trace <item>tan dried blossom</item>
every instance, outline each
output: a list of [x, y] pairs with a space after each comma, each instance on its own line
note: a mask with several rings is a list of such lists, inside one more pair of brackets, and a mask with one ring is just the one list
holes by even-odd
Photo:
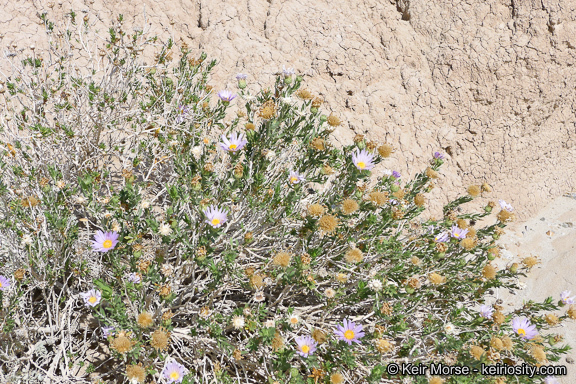
[[351, 248], [346, 252], [345, 256], [345, 260], [349, 263], [358, 263], [362, 261], [363, 259], [363, 253], [360, 249], [356, 248]]
[[436, 285], [440, 285], [445, 283], [446, 282], [446, 278], [443, 276], [437, 273], [434, 272], [429, 275], [429, 280], [431, 284]]
[[276, 112], [276, 107], [275, 103], [271, 100], [267, 100], [262, 106], [259, 111], [259, 117], [260, 117], [266, 120], [270, 119], [275, 116]]
[[[494, 322], [495, 323], [499, 325], [505, 322], [505, 317], [503, 313], [499, 311], [495, 311], [493, 314], [492, 319]], [[504, 342], [504, 339], [503, 340]]]
[[394, 147], [393, 149], [392, 145], [385, 143], [378, 147], [378, 152], [381, 157], [386, 158], [390, 157], [393, 152], [394, 152]]
[[342, 283], [346, 283], [348, 280], [348, 275], [343, 273], [339, 273], [337, 274], [336, 274], [335, 278], [338, 282]]
[[315, 97], [312, 101], [312, 102], [311, 106], [315, 108], [319, 108], [324, 101], [321, 97]]
[[389, 340], [382, 338], [375, 340], [375, 346], [378, 351], [383, 354], [386, 353], [392, 352], [394, 350], [394, 346]]
[[322, 173], [326, 175], [330, 175], [334, 173], [334, 172], [333, 168], [329, 165], [328, 164], [324, 164], [322, 168]]
[[469, 238], [464, 238], [464, 239], [460, 241], [460, 246], [465, 249], [467, 250], [471, 250], [472, 249], [476, 246], [476, 242], [473, 239]]
[[397, 191], [392, 193], [392, 194], [396, 199], [400, 200], [404, 198], [406, 193], [404, 189], [401, 189]]
[[239, 361], [243, 359], [243, 357], [241, 351], [239, 349], [235, 349], [232, 354], [234, 359], [237, 361]]
[[301, 263], [304, 265], [309, 265], [311, 262], [311, 258], [309, 254], [307, 253], [303, 253], [300, 257]]
[[433, 179], [437, 179], [439, 176], [438, 172], [429, 167], [426, 170], [426, 176], [429, 178]]
[[281, 350], [284, 346], [284, 341], [281, 335], [278, 331], [276, 331], [272, 340], [272, 348], [274, 352]]
[[556, 325], [559, 323], [559, 319], [556, 315], [552, 314], [546, 314], [545, 317], [544, 317], [547, 323], [552, 326]]
[[250, 122], [249, 122], [245, 124], [245, 129], [249, 131], [254, 131], [255, 129], [255, 124], [254, 124]]
[[501, 339], [497, 337], [492, 337], [492, 339], [490, 341], [490, 346], [493, 348], [497, 350], [501, 350], [504, 349], [504, 345]]
[[436, 243], [435, 248], [437, 252], [442, 253], [446, 252], [447, 250], [447, 245], [444, 243]]
[[153, 332], [150, 336], [150, 345], [155, 349], [160, 350], [164, 350], [168, 347], [169, 343], [170, 333], [166, 331], [167, 330], [161, 327]]
[[542, 346], [536, 345], [532, 345], [530, 349], [530, 353], [532, 357], [540, 363], [544, 363], [547, 362], [547, 357], [545, 352]]
[[144, 383], [144, 382], [146, 378], [146, 370], [143, 368], [141, 363], [137, 364], [139, 365], [127, 365], [126, 368], [126, 373], [128, 380], [132, 383], [136, 382], [139, 383]]
[[311, 333], [312, 338], [319, 344], [322, 344], [326, 342], [327, 340], [327, 333], [321, 330], [322, 329], [314, 328]]
[[576, 320], [576, 305], [570, 305], [569, 309], [567, 311], [567, 315], [572, 319]]
[[472, 346], [469, 351], [472, 356], [477, 360], [480, 360], [483, 354], [487, 353], [486, 352], [482, 347], [478, 346]]
[[418, 193], [414, 198], [414, 204], [419, 207], [423, 206], [425, 203], [425, 198], [423, 194]]
[[399, 220], [403, 218], [404, 216], [404, 212], [401, 210], [395, 207], [393, 209], [393, 217], [395, 220]]
[[310, 215], [315, 217], [323, 215], [325, 211], [325, 209], [322, 205], [318, 204], [313, 204], [309, 206], [308, 205], [307, 211]]
[[259, 289], [263, 287], [264, 286], [264, 282], [263, 278], [260, 274], [254, 273], [250, 278], [250, 283], [253, 288]]
[[342, 202], [341, 210], [343, 214], [347, 215], [353, 213], [359, 209], [359, 205], [358, 204], [355, 200], [351, 199], [347, 199]]
[[327, 233], [332, 233], [338, 226], [338, 220], [335, 216], [328, 214], [326, 214], [321, 217], [318, 221], [319, 228], [324, 232]]
[[141, 259], [140, 259], [137, 264], [137, 266], [138, 270], [144, 273], [146, 273], [151, 263], [149, 260]]
[[143, 312], [138, 315], [137, 320], [137, 324], [142, 328], [147, 328], [153, 325], [154, 321], [151, 315], [147, 312]]
[[537, 258], [533, 256], [530, 256], [523, 259], [522, 262], [527, 268], [531, 268], [538, 264], [539, 262]]
[[314, 97], [310, 91], [306, 89], [302, 88], [297, 91], [296, 96], [300, 98], [305, 100], [309, 100], [313, 98]]
[[514, 214], [506, 210], [502, 210], [498, 213], [497, 218], [500, 222], [505, 222], [514, 220]]
[[157, 289], [157, 291], [162, 298], [164, 298], [170, 295], [171, 293], [171, 289], [172, 289], [169, 283], [164, 283], [166, 284], [160, 285]]
[[205, 172], [212, 172], [214, 171], [214, 167], [212, 163], [206, 163], [203, 168]]
[[414, 289], [418, 289], [421, 287], [421, 283], [419, 279], [416, 277], [412, 277], [407, 281], [407, 285]]
[[481, 187], [476, 185], [472, 185], [467, 188], [467, 190], [468, 194], [472, 197], [478, 197], [481, 193]]
[[16, 270], [13, 275], [14, 275], [14, 277], [17, 281], [21, 281], [24, 279], [26, 272], [26, 270], [22, 268], [20, 268]]
[[381, 307], [380, 310], [383, 315], [390, 316], [392, 313], [393, 308], [392, 305], [386, 302], [384, 302]]
[[272, 262], [272, 264], [276, 266], [287, 267], [290, 263], [292, 256], [290, 253], [284, 251], [280, 251], [282, 252], [277, 253]]
[[118, 353], [123, 354], [129, 352], [132, 348], [135, 343], [122, 333], [112, 340], [110, 347], [118, 352]]
[[496, 270], [492, 265], [488, 264], [483, 268], [482, 274], [486, 279], [491, 280], [495, 278], [496, 276]]
[[345, 379], [343, 375], [341, 373], [337, 372], [336, 372], [330, 375], [330, 383], [333, 384], [340, 384], [344, 383]]
[[431, 384], [443, 384], [444, 382], [444, 381], [441, 377], [437, 376], [433, 376], [429, 378], [428, 383]]
[[374, 191], [369, 194], [369, 200], [379, 206], [381, 206], [387, 203], [388, 201], [388, 194], [389, 193], [385, 192]]
[[169, 311], [164, 312], [161, 317], [162, 322], [166, 322], [170, 320], [174, 315], [174, 314], [171, 310], [167, 310]]
[[340, 119], [336, 116], [332, 114], [330, 114], [327, 119], [327, 123], [332, 127], [335, 127], [340, 125], [341, 123]]
[[318, 151], [324, 151], [326, 148], [326, 143], [324, 139], [320, 138], [315, 138], [311, 140], [310, 145], [312, 148]]

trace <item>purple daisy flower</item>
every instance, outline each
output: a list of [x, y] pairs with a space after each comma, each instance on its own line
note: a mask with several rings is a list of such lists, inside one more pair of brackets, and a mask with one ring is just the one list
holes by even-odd
[[236, 76], [236, 79], [239, 80], [245, 80], [247, 79], [247, 75], [242, 73], [238, 73]]
[[161, 373], [162, 376], [166, 379], [168, 383], [181, 383], [184, 377], [187, 373], [187, 369], [182, 365], [175, 361], [173, 361], [166, 364]]
[[352, 155], [352, 160], [357, 169], [361, 170], [371, 170], [374, 166], [373, 160], [374, 158], [372, 154], [365, 150], [360, 151], [357, 149]]
[[501, 209], [505, 210], [509, 212], [513, 212], [514, 208], [509, 204], [505, 201], [500, 199], [499, 202]]
[[449, 233], [446, 232], [442, 232], [435, 236], [434, 241], [437, 242], [446, 242], [448, 241], [450, 237]]
[[363, 327], [359, 323], [357, 326], [354, 322], [344, 319], [343, 326], [338, 326], [334, 331], [336, 335], [341, 340], [352, 346], [352, 342], [359, 343], [361, 342], [358, 339], [364, 336], [366, 334], [362, 331]]
[[512, 327], [515, 333], [521, 337], [528, 340], [533, 339], [538, 333], [536, 326], [531, 324], [529, 320], [525, 317], [517, 317], [512, 320]]
[[457, 239], [461, 239], [465, 238], [468, 232], [468, 229], [462, 229], [457, 226], [458, 225], [453, 225], [451, 229], [451, 235], [452, 237]]
[[491, 319], [493, 315], [494, 310], [492, 306], [486, 305], [482, 305], [479, 310], [480, 314], [480, 316], [487, 319]]
[[206, 222], [214, 228], [218, 228], [222, 226], [227, 220], [227, 216], [224, 210], [223, 210], [212, 205], [203, 211], [207, 218]]
[[109, 232], [97, 231], [92, 242], [93, 250], [100, 252], [107, 252], [113, 249], [118, 242], [118, 237], [119, 237], [118, 233], [114, 232]]
[[218, 97], [224, 102], [228, 103], [234, 99], [237, 95], [227, 90], [222, 90], [218, 92]]
[[576, 296], [574, 297], [570, 297], [571, 291], [566, 290], [562, 292], [561, 292], [560, 296], [561, 300], [564, 304], [576, 304]]
[[133, 272], [127, 275], [127, 281], [137, 284], [141, 282], [141, 276], [139, 273]]
[[286, 68], [283, 64], [283, 75], [286, 77], [288, 77], [294, 74], [295, 74], [295, 70], [292, 68]]
[[175, 120], [176, 123], [178, 124], [182, 122], [189, 117], [189, 107], [184, 105], [180, 105], [178, 108], [178, 114]]
[[392, 176], [396, 178], [400, 178], [401, 176], [401, 174], [399, 172], [395, 171], [393, 171], [392, 174]]
[[303, 357], [307, 357], [315, 352], [317, 343], [316, 342], [312, 337], [308, 336], [301, 336], [296, 338], [295, 339], [295, 340], [297, 344], [297, 353], [301, 355]]
[[10, 279], [2, 275], [0, 275], [0, 290], [2, 291], [7, 291], [11, 284]]
[[298, 184], [305, 181], [305, 177], [301, 175], [294, 171], [290, 171], [289, 178], [290, 185], [291, 184]]
[[101, 327], [102, 334], [104, 338], [107, 338], [109, 336], [114, 334], [115, 328], [116, 327], [110, 326], [103, 326], [105, 327]]
[[221, 135], [222, 141], [220, 144], [221, 148], [229, 152], [236, 152], [242, 149], [246, 145], [247, 141], [245, 138], [243, 132], [239, 135], [233, 132], [229, 140], [225, 135]]
[[94, 307], [100, 303], [101, 299], [101, 292], [98, 290], [93, 289], [86, 292], [82, 293], [81, 294], [86, 306], [89, 306]]
[[433, 156], [435, 159], [439, 159], [441, 160], [445, 158], [444, 155], [439, 152], [435, 152]]

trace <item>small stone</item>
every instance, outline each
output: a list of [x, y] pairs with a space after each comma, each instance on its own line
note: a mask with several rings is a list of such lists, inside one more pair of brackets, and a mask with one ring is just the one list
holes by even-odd
[[571, 228], [573, 227], [573, 223], [571, 222], [565, 222], [561, 224], [562, 227], [567, 228]]
[[554, 235], [554, 232], [550, 230], [546, 232], [547, 235], [551, 237], [552, 236]]
[[540, 218], [540, 221], [545, 221], [545, 217], [541, 217], [543, 218]]
[[574, 359], [570, 357], [566, 357], [566, 362], [570, 364], [574, 364]]

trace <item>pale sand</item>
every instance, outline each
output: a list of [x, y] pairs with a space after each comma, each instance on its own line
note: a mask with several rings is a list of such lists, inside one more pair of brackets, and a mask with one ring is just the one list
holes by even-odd
[[[504, 309], [521, 306], [523, 301], [530, 299], [540, 301], [551, 296], [557, 301], [561, 292], [565, 290], [571, 290], [576, 297], [576, 194], [571, 197], [561, 197], [553, 201], [530, 219], [523, 222], [515, 223], [507, 228], [507, 232], [501, 239], [500, 244], [504, 245], [514, 256], [514, 261], [508, 260], [504, 257], [499, 262], [508, 264], [530, 255], [538, 256], [542, 263], [534, 267], [527, 277], [519, 279], [527, 286], [513, 295], [501, 289], [495, 294], [504, 299]], [[562, 384], [576, 384], [576, 365], [565, 360], [576, 359], [576, 320], [568, 319], [551, 331], [565, 336], [565, 342], [574, 348], [566, 357], [562, 358], [558, 364], [566, 365], [568, 369], [568, 376], [559, 378]], [[556, 313], [558, 315], [565, 313], [567, 306]]]

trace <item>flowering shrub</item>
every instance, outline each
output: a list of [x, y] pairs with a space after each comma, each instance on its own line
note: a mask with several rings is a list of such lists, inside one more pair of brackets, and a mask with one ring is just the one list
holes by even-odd
[[[563, 316], [547, 312], [575, 303], [569, 292], [562, 293], [561, 302], [525, 303], [522, 308], [506, 311], [498, 302], [489, 304], [485, 294], [498, 287], [516, 289], [516, 277], [534, 265], [535, 260], [501, 269], [492, 263], [500, 254], [495, 241], [513, 215], [513, 208], [503, 201], [494, 224], [478, 229], [475, 222], [490, 215], [496, 204], [491, 202], [482, 213], [467, 213], [466, 203], [491, 188], [476, 186], [444, 207], [442, 218], [420, 218], [444, 160], [440, 152], [431, 156], [430, 166], [409, 181], [395, 171], [376, 178], [371, 172], [393, 152], [391, 144], [368, 142], [362, 138], [340, 149], [331, 144], [330, 135], [341, 120], [321, 113], [322, 100], [302, 88], [302, 78], [288, 68], [277, 77], [273, 88], [251, 93], [247, 75], [238, 74], [238, 90], [215, 90], [206, 82], [215, 62], [193, 57], [186, 44], [160, 43], [143, 32], [125, 33], [120, 19], [110, 30], [106, 43], [86, 66], [78, 67], [69, 45], [58, 42], [73, 35], [66, 30], [53, 41], [49, 58], [12, 59], [18, 73], [3, 80], [3, 132], [10, 137], [2, 153], [0, 194], [1, 274], [1, 378], [14, 383], [47, 380], [62, 382], [144, 382], [153, 380], [170, 383], [322, 383], [399, 382], [404, 376], [390, 374], [385, 367], [392, 362], [463, 364], [472, 367], [494, 363], [542, 365], [557, 361], [569, 348], [558, 344], [562, 337], [547, 331], [568, 317], [576, 318], [573, 305]], [[413, 382], [506, 382], [506, 377], [413, 376]], [[145, 65], [141, 56], [149, 48], [157, 50], [153, 65]], [[77, 31], [88, 43], [93, 35], [85, 22]], [[542, 377], [517, 376], [513, 382], [540, 382]], [[59, 35], [54, 25], [44, 18], [50, 36]], [[228, 118], [231, 106], [237, 107], [236, 117]]]

